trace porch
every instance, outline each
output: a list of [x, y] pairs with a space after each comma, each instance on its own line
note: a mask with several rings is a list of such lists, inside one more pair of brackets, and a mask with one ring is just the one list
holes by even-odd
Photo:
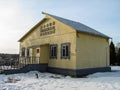
[[19, 62], [23, 64], [42, 64], [47, 63], [48, 65], [49, 59], [49, 44], [44, 44], [42, 45], [35, 45], [28, 47], [24, 48], [26, 47], [21, 48], [21, 54], [20, 52]]
[[[22, 72], [26, 72], [30, 71], [35, 70], [42, 72], [46, 72], [48, 67], [48, 62], [46, 62], [46, 60], [44, 61], [45, 60], [40, 57], [36, 57], [32, 56], [34, 57], [19, 57], [19, 65], [21, 66]], [[47, 60], [47, 61], [48, 61], [49, 60]]]
[[40, 57], [19, 57], [19, 64], [27, 65], [28, 64], [40, 64]]
[[35, 71], [46, 72], [48, 67], [48, 64], [46, 63], [41, 63], [40, 61], [40, 57], [20, 57], [15, 61], [17, 62], [10, 61], [6, 63], [8, 64], [3, 63], [5, 64], [0, 65], [0, 74], [12, 74], [21, 73], [25, 73], [31, 71]]

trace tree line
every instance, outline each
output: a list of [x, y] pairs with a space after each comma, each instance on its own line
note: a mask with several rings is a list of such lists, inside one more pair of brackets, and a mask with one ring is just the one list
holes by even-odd
[[120, 65], [120, 48], [115, 47], [114, 43], [111, 41], [110, 46], [110, 65]]

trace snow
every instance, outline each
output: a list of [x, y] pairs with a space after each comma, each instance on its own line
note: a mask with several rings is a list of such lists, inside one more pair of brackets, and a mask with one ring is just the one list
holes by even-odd
[[111, 66], [111, 70], [120, 70], [120, 66]]
[[12, 69], [12, 67], [10, 66], [0, 66], [0, 69], [9, 70], [7, 69]]
[[[88, 75], [87, 77], [81, 78], [72, 78], [74, 77], [60, 75], [48, 73], [41, 73], [36, 71], [32, 71], [27, 73], [15, 74], [7, 75], [1, 74], [0, 77], [0, 90], [120, 90], [120, 67], [118, 66], [113, 66], [111, 67], [113, 71], [113, 72], [96, 73], [94, 74]], [[39, 78], [36, 77], [36, 75], [37, 73]]]

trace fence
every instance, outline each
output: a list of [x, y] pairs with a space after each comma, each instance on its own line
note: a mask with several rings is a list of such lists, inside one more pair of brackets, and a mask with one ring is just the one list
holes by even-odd
[[6, 61], [4, 60], [0, 61], [0, 72], [4, 71], [5, 70], [18, 69], [19, 69], [25, 66], [25, 65], [32, 64], [40, 64], [40, 57], [20, 57], [15, 60], [10, 60]]

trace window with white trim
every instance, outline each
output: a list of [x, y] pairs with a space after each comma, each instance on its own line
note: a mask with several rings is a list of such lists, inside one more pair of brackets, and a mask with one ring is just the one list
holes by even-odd
[[57, 44], [51, 44], [50, 47], [50, 58], [53, 59], [57, 58]]
[[65, 43], [61, 44], [61, 58], [64, 59], [70, 59], [70, 43]]

